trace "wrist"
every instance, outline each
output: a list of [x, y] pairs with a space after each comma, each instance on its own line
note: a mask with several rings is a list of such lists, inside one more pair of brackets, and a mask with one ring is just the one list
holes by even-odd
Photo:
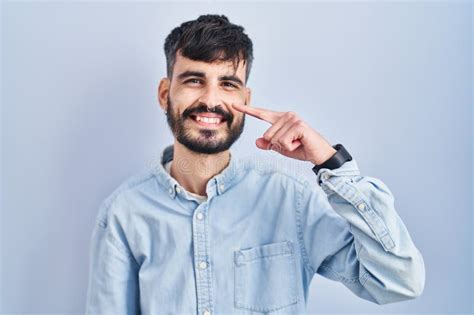
[[318, 155], [309, 159], [309, 160], [312, 164], [319, 165], [323, 164], [325, 162], [335, 155], [337, 152], [337, 150], [333, 147], [329, 145], [330, 146]]
[[345, 162], [350, 161], [352, 160], [352, 156], [350, 154], [344, 147], [342, 144], [337, 144], [332, 147], [337, 151], [337, 152], [330, 157], [330, 158], [325, 160], [324, 162], [320, 164], [316, 163], [312, 169], [315, 173], [316, 175], [319, 171], [319, 170], [323, 168], [334, 169], [341, 167]]

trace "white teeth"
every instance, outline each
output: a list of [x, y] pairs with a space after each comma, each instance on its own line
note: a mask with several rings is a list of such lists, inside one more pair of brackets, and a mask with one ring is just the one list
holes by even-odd
[[207, 123], [214, 124], [218, 124], [222, 121], [221, 120], [220, 118], [211, 117], [213, 118], [209, 117], [196, 116], [196, 120], [199, 121], [200, 121]]

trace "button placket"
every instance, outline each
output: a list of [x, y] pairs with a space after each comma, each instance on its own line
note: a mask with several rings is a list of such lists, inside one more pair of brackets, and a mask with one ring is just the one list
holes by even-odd
[[196, 220], [193, 220], [193, 236], [194, 258], [194, 264], [197, 276], [196, 278], [198, 311], [199, 314], [210, 314], [211, 310], [212, 310], [211, 299], [212, 286], [208, 247], [208, 223], [205, 219], [205, 213], [207, 210], [207, 203], [203, 203], [197, 207], [195, 216]]
[[168, 192], [169, 196], [174, 199], [175, 198], [177, 193], [176, 190], [176, 186], [173, 184], [169, 187]]
[[361, 203], [357, 206], [359, 210], [364, 211], [366, 208], [366, 206], [364, 202]]
[[199, 264], [199, 268], [202, 269], [206, 269], [207, 267], [207, 262], [203, 261], [202, 260]]

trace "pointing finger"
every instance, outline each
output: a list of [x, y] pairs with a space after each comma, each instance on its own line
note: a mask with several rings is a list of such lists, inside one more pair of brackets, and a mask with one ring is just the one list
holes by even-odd
[[267, 109], [250, 106], [239, 105], [233, 103], [232, 105], [234, 109], [260, 119], [268, 122], [272, 124], [276, 122], [283, 114], [283, 113]]

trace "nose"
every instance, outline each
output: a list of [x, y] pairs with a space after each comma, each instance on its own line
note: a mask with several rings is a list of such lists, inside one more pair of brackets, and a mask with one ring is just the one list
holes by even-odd
[[205, 104], [210, 108], [214, 108], [214, 107], [219, 105], [223, 105], [222, 98], [218, 89], [218, 88], [211, 86], [207, 86], [199, 99], [200, 102]]

